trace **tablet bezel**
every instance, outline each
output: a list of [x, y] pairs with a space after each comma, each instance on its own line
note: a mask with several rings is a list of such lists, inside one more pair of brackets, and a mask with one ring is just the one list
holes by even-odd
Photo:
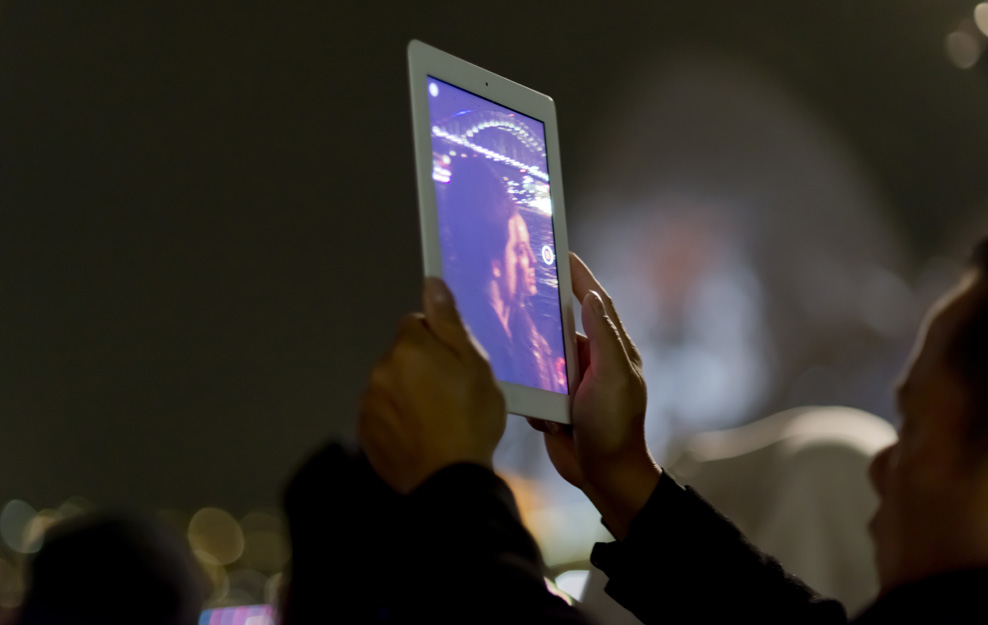
[[427, 81], [430, 76], [538, 120], [544, 125], [552, 211], [552, 219], [567, 374], [568, 395], [498, 380], [509, 413], [570, 424], [572, 395], [577, 385], [579, 376], [567, 234], [556, 115], [553, 100], [547, 96], [416, 40], [408, 44], [408, 59], [422, 247], [425, 276], [443, 277], [435, 185], [432, 177], [433, 157]]

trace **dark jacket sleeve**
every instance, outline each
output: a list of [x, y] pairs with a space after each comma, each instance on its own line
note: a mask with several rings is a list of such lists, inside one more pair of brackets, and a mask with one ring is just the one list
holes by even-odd
[[798, 579], [786, 573], [776, 560], [758, 551], [735, 526], [691, 489], [681, 487], [666, 473], [662, 477], [646, 505], [633, 522], [624, 541], [595, 545], [590, 561], [609, 577], [606, 592], [646, 624], [686, 622], [724, 623], [733, 622], [818, 624], [823, 625], [847, 623], [843, 607], [835, 600], [823, 599]]
[[507, 485], [491, 471], [478, 465], [460, 464], [438, 471], [409, 496], [398, 496], [379, 479], [362, 455], [332, 444], [309, 460], [298, 472], [286, 490], [284, 502], [290, 529], [293, 553], [290, 583], [283, 622], [288, 625], [328, 622], [365, 623], [509, 623], [584, 624], [588, 621], [579, 611], [548, 591], [544, 582], [542, 562], [534, 540], [521, 523], [514, 499]]
[[590, 622], [584, 615], [547, 589], [544, 578], [544, 569], [539, 550], [532, 536], [522, 524], [512, 493], [504, 481], [486, 468], [471, 464], [459, 464], [444, 469], [431, 477], [410, 496], [413, 522], [419, 525], [422, 549], [420, 556], [430, 569], [429, 576], [450, 592], [440, 592], [442, 608], [433, 612], [440, 622], [583, 624]]
[[288, 580], [281, 607], [281, 624], [286, 625], [304, 625], [335, 622], [360, 624], [386, 622], [393, 604], [401, 601], [401, 587], [389, 588], [381, 585], [380, 578], [387, 574], [393, 561], [401, 561], [401, 530], [395, 528], [397, 518], [401, 517], [402, 499], [374, 473], [364, 456], [335, 443], [325, 447], [308, 459], [296, 472], [284, 492], [283, 503], [289, 529], [292, 551]]

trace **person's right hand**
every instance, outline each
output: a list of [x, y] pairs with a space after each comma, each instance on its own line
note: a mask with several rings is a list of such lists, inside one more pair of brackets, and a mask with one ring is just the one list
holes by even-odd
[[586, 337], [578, 336], [578, 344], [581, 378], [573, 397], [571, 428], [554, 423], [530, 420], [532, 426], [545, 433], [545, 444], [551, 460], [562, 477], [585, 492], [598, 509], [616, 538], [623, 538], [631, 521], [644, 505], [661, 475], [647, 448], [644, 429], [646, 391], [640, 354], [621, 323], [610, 298], [581, 259], [571, 252], [570, 261], [574, 295], [582, 301], [582, 319]]
[[452, 293], [439, 278], [427, 278], [423, 294], [424, 314], [408, 315], [402, 324], [393, 346], [373, 369], [361, 402], [358, 435], [369, 462], [377, 474], [398, 493], [409, 494], [441, 468], [460, 463], [473, 463], [492, 469], [494, 451], [505, 429], [505, 402], [489, 364], [474, 344], [456, 308]]

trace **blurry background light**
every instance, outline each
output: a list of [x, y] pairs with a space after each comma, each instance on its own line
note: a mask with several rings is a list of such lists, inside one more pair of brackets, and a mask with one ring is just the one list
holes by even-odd
[[229, 593], [227, 599], [231, 605], [246, 605], [262, 603], [266, 595], [266, 590], [268, 579], [265, 575], [254, 569], [247, 568], [230, 572], [228, 576], [229, 582]]
[[290, 555], [290, 546], [285, 535], [283, 524], [279, 515], [270, 512], [254, 510], [250, 512], [241, 519], [240, 525], [244, 534], [244, 551], [241, 562], [244, 566], [256, 569], [269, 575], [280, 571], [287, 561]]
[[264, 597], [264, 602], [270, 604], [277, 604], [280, 599], [283, 574], [280, 572], [269, 577], [265, 586]]
[[221, 603], [227, 596], [229, 589], [229, 581], [226, 569], [216, 561], [214, 557], [209, 553], [201, 550], [194, 550], [193, 553], [206, 575], [212, 589], [212, 593], [207, 601], [207, 605], [216, 605]]
[[869, 263], [862, 269], [860, 295], [860, 313], [864, 322], [876, 331], [891, 338], [898, 336], [914, 327], [919, 317], [915, 298], [908, 284], [896, 273], [877, 263]]
[[24, 545], [25, 531], [36, 515], [36, 511], [28, 504], [22, 500], [14, 499], [8, 502], [0, 513], [0, 537], [9, 548], [18, 553], [28, 553], [28, 545]]
[[18, 606], [21, 602], [24, 590], [23, 578], [20, 570], [0, 557], [0, 610], [13, 608]]
[[95, 507], [93, 503], [84, 497], [78, 496], [72, 496], [67, 499], [58, 507], [56, 515], [59, 520], [65, 520], [93, 510]]
[[946, 37], [944, 44], [945, 51], [949, 59], [953, 64], [962, 69], [967, 69], [973, 67], [978, 60], [983, 49], [983, 44], [978, 39], [976, 35], [962, 28], [949, 33]]
[[[539, 544], [545, 561], [548, 566], [563, 566], [586, 560], [588, 550], [596, 540], [610, 540], [600, 524], [600, 513], [586, 502], [573, 502], [575, 503], [550, 505], [529, 511], [527, 526]], [[590, 532], [596, 532], [596, 536], [587, 533], [587, 528], [592, 528]]]
[[977, 26], [981, 33], [988, 37], [988, 2], [982, 2], [975, 7], [974, 12], [974, 19]]
[[26, 553], [36, 553], [40, 548], [44, 540], [44, 536], [48, 529], [52, 526], [59, 520], [55, 511], [50, 509], [46, 509], [37, 513], [28, 523], [24, 528], [22, 538], [22, 543]]
[[[399, 139], [407, 134], [406, 102], [360, 90], [369, 67], [396, 90], [406, 79], [393, 43], [428, 24], [453, 17], [442, 3], [410, 8], [383, 28], [369, 30], [356, 56], [343, 33], [363, 29], [377, 10], [368, 2], [339, 22], [332, 3], [278, 3], [275, 20], [263, 12], [240, 12], [236, 30], [213, 32], [223, 9], [169, 7], [193, 31], [168, 50], [174, 82], [148, 81], [141, 69], [161, 59], [157, 44], [174, 19], [150, 19], [139, 1], [131, 11], [67, 4], [64, 11], [5, 11], [0, 38], [24, 53], [0, 75], [33, 69], [0, 125], [17, 130], [0, 142], [0, 158], [19, 163], [26, 175], [11, 176], [4, 195], [30, 209], [9, 216], [13, 259], [3, 326], [19, 328], [2, 347], [12, 376], [4, 410], [19, 417], [0, 442], [0, 461], [18, 490], [0, 493], [0, 555], [19, 577], [28, 544], [48, 522], [23, 501], [9, 510], [3, 504], [16, 496], [43, 508], [77, 491], [105, 504], [178, 508], [159, 515], [194, 544], [221, 601], [237, 601], [256, 571], [266, 577], [265, 599], [274, 599], [289, 552], [279, 515], [244, 511], [276, 504], [280, 486], [316, 438], [349, 431], [357, 394], [373, 361], [391, 340], [393, 320], [413, 301], [421, 276], [406, 259], [419, 252], [406, 199], [415, 196], [410, 175], [381, 186], [382, 175], [412, 167]], [[846, 402], [894, 419], [888, 386], [903, 361], [920, 312], [954, 280], [956, 268], [934, 254], [952, 255], [953, 226], [988, 200], [988, 125], [979, 123], [988, 107], [986, 76], [956, 66], [983, 68], [988, 2], [858, 3], [854, 7], [768, 3], [653, 3], [609, 12], [607, 29], [594, 11], [579, 11], [518, 54], [497, 56], [500, 28], [487, 28], [457, 52], [484, 65], [496, 56], [500, 71], [552, 93], [564, 114], [571, 241], [607, 286], [645, 357], [649, 386], [648, 437], [660, 463], [670, 443], [695, 431], [734, 426], [803, 401]], [[548, 464], [541, 439], [523, 420], [511, 418], [497, 466], [514, 473], [519, 505], [554, 571], [588, 567], [589, 549], [601, 531], [599, 513]], [[339, 289], [366, 295], [341, 308], [327, 290], [311, 287], [323, 274], [365, 251], [368, 241], [383, 252], [375, 263], [341, 273]], [[189, 529], [192, 513], [207, 502], [235, 512], [241, 528], [228, 524], [217, 542]], [[46, 206], [71, 206], [81, 228], [48, 228]], [[317, 208], [362, 206], [371, 191], [381, 219]], [[177, 86], [211, 83], [221, 67], [236, 88], [190, 92]], [[356, 101], [304, 77], [328, 72]], [[589, 28], [600, 44], [576, 49], [562, 44]], [[312, 54], [312, 41], [359, 59], [341, 66], [335, 54]], [[528, 2], [526, 16], [538, 24], [553, 10]], [[65, 519], [88, 505], [74, 500], [56, 510]], [[489, 157], [458, 146], [451, 160]], [[351, 133], [336, 143], [308, 139], [337, 132]], [[134, 158], [152, 144], [154, 168]], [[479, 4], [458, 18], [466, 24], [486, 10]], [[395, 288], [373, 289], [382, 270]], [[106, 35], [108, 45], [90, 46], [93, 31]], [[271, 51], [293, 62], [270, 66]], [[614, 63], [601, 63], [599, 49], [611, 50]], [[97, 128], [104, 140], [78, 142]], [[116, 462], [91, 462], [111, 449]], [[68, 178], [44, 186], [52, 171]], [[133, 117], [135, 97], [148, 106]]]
[[287, 541], [283, 534], [269, 530], [258, 530], [245, 533], [244, 540], [244, 552], [242, 560], [243, 564], [269, 574], [279, 571], [285, 564], [291, 552]]
[[219, 565], [227, 565], [233, 563], [241, 557], [244, 547], [244, 538], [240, 525], [229, 513], [219, 508], [207, 507], [201, 509], [190, 519], [188, 529], [188, 540], [194, 551], [208, 553]]
[[534, 531], [532, 516], [533, 512], [543, 506], [543, 496], [540, 490], [540, 484], [536, 481], [522, 476], [514, 472], [502, 469], [498, 471], [498, 475], [508, 484], [512, 491], [523, 523]]
[[788, 389], [787, 396], [787, 403], [794, 406], [821, 405], [827, 405], [835, 403], [834, 398], [840, 398], [846, 396], [846, 390], [839, 375], [830, 367], [818, 365], [809, 368], [800, 374]]
[[583, 569], [576, 569], [563, 572], [556, 577], [555, 582], [558, 588], [577, 601], [581, 599], [589, 574], [589, 570]]

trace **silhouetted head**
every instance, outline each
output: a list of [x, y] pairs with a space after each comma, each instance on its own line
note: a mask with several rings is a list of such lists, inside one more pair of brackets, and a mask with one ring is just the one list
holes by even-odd
[[969, 417], [971, 453], [974, 459], [988, 460], [988, 236], [976, 246], [972, 255], [968, 272], [972, 284], [967, 295], [966, 311], [957, 324], [951, 340], [945, 350], [945, 364], [957, 378], [959, 385], [963, 387], [965, 410]]
[[93, 515], [67, 521], [52, 528], [31, 565], [31, 582], [17, 622], [23, 625], [121, 625], [139, 623], [150, 625], [194, 625], [197, 621], [206, 595], [203, 576], [186, 543], [172, 531], [153, 519], [134, 516]]
[[871, 466], [870, 477], [882, 501], [870, 526], [876, 545], [876, 559], [883, 591], [933, 574], [959, 568], [988, 565], [988, 238], [976, 246], [968, 268], [958, 284], [931, 309], [919, 334], [914, 352], [896, 394], [902, 419], [897, 442], [877, 455]]

